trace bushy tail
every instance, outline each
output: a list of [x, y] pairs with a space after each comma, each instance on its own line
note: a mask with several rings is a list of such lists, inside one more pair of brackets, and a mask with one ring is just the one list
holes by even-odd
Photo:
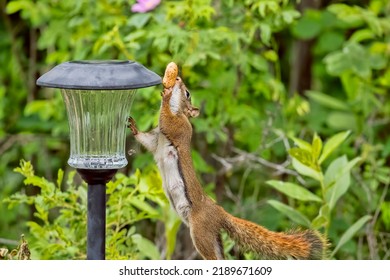
[[296, 231], [284, 233], [271, 231], [263, 227], [249, 221], [238, 218], [227, 213], [223, 227], [231, 238], [239, 244], [239, 246], [258, 254], [265, 259], [321, 259], [325, 258], [327, 243], [320, 233], [312, 230]]

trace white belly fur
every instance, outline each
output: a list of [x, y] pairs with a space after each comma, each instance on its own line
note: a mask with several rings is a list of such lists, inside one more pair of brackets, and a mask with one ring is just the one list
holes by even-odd
[[164, 190], [171, 203], [171, 205], [177, 213], [181, 218], [184, 223], [188, 224], [188, 213], [190, 209], [190, 204], [186, 197], [184, 181], [180, 174], [179, 170], [178, 161], [178, 157], [177, 150], [163, 134], [159, 133], [158, 143], [156, 152], [154, 156], [156, 162], [161, 174], [163, 185]]

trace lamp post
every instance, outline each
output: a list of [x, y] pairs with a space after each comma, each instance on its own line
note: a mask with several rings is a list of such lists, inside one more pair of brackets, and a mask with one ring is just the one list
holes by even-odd
[[45, 87], [60, 88], [67, 112], [70, 130], [70, 157], [67, 164], [75, 168], [88, 185], [87, 252], [87, 259], [92, 260], [105, 259], [106, 198], [106, 183], [112, 179], [117, 170], [127, 165], [125, 154], [125, 136], [126, 122], [136, 89], [157, 85], [161, 83], [161, 79], [158, 75], [136, 62], [123, 60], [106, 60], [98, 61], [86, 60], [84, 61], [73, 61], [62, 63], [40, 77], [37, 81], [37, 85]]

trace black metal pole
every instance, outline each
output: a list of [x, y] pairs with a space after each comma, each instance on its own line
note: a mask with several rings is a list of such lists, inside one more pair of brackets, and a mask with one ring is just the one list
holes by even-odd
[[106, 224], [106, 183], [112, 179], [117, 170], [117, 169], [100, 170], [86, 169], [77, 169], [82, 178], [88, 183], [88, 202], [87, 211], [88, 209], [87, 218], [87, 260], [105, 260], [105, 246]]
[[105, 250], [106, 220], [106, 184], [88, 184], [88, 196], [87, 229], [87, 260], [105, 260]]

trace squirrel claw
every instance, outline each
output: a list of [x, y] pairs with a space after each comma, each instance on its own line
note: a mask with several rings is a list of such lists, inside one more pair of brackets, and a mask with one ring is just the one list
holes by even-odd
[[164, 88], [163, 92], [161, 92], [161, 97], [162, 95], [163, 100], [169, 101], [170, 97], [171, 98], [173, 90], [172, 86], [171, 88]]
[[134, 120], [130, 115], [127, 119], [126, 125], [129, 129], [131, 125], [131, 123], [134, 123]]
[[132, 130], [133, 135], [134, 135], [138, 134], [138, 130], [136, 126], [135, 120], [130, 116], [129, 116], [127, 120], [127, 127], [130, 128], [131, 132]]

